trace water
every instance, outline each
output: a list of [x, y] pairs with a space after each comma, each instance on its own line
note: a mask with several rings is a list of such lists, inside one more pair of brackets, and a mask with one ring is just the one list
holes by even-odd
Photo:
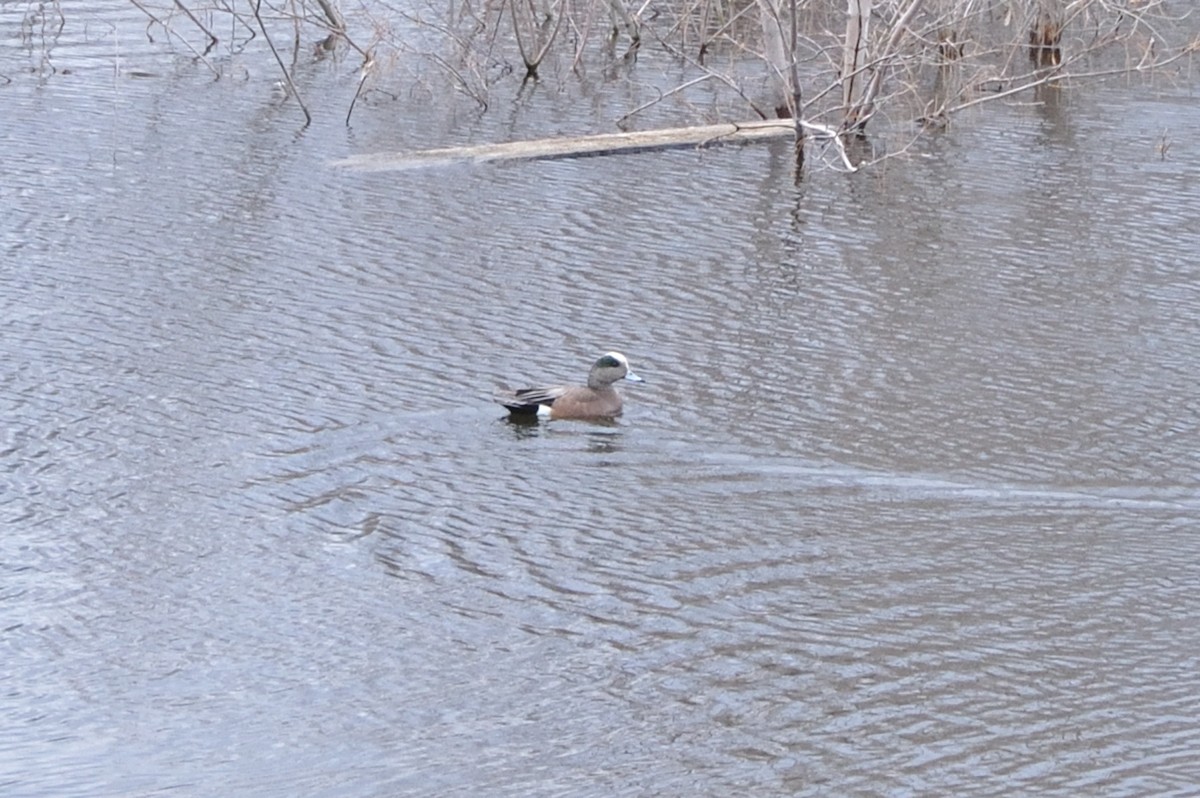
[[[331, 109], [298, 136], [295, 107], [271, 95], [269, 61], [221, 64], [248, 79], [213, 81], [201, 65], [171, 61], [127, 33], [121, 51], [142, 78], [112, 74], [113, 37], [78, 33], [50, 54], [70, 74], [25, 75], [31, 52], [6, 53], [6, 106], [2, 294], [0, 637], [0, 783], [9, 795], [965, 795], [1196, 794], [1200, 636], [1196, 374], [1200, 309], [1194, 100], [1185, 87], [1096, 86], [978, 115], [864, 175], [815, 170], [794, 185], [785, 146], [390, 173], [357, 173], [327, 165], [355, 151], [506, 137], [500, 111], [456, 123], [414, 98], [366, 103], [348, 130]], [[626, 414], [614, 423], [509, 424], [489, 398], [497, 385], [577, 378], [607, 348], [621, 349], [648, 384], [625, 388]], [[333, 62], [309, 73], [306, 100], [313, 109], [345, 108], [347, 65]], [[551, 129], [569, 115], [547, 91], [511, 112], [520, 127]], [[448, 135], [422, 143], [419, 120]]]

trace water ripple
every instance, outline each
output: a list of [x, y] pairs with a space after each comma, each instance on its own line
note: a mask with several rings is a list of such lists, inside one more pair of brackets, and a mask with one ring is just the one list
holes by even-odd
[[[10, 367], [0, 377], [1, 604], [8, 612], [0, 671], [17, 725], [0, 733], [0, 781], [32, 793], [198, 792], [427, 795], [630, 794], [1186, 794], [1196, 781], [1198, 518], [1196, 320], [1194, 159], [1150, 163], [1131, 148], [1138, 116], [1099, 106], [1016, 108], [995, 128], [962, 127], [865, 176], [813, 173], [797, 186], [784, 147], [383, 175], [313, 172], [353, 141], [340, 119], [293, 138], [249, 86], [187, 86], [192, 103], [164, 104], [153, 89], [24, 92], [6, 208], [0, 343]], [[495, 384], [584, 378], [589, 361], [608, 347], [624, 350], [649, 383], [626, 389], [627, 413], [610, 424], [509, 424], [488, 397]], [[436, 121], [417, 113], [361, 135], [381, 141]], [[79, 127], [35, 106], [67, 97]], [[1193, 111], [1186, 97], [1162, 110], [1172, 125]], [[480, 135], [501, 132], [485, 114]], [[115, 98], [144, 113], [118, 114]]]

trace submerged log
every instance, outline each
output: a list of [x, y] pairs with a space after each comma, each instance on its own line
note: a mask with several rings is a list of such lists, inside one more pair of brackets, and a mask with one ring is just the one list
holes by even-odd
[[458, 163], [481, 163], [498, 161], [547, 160], [692, 148], [703, 148], [778, 139], [794, 136], [796, 126], [789, 120], [764, 120], [759, 121], [573, 137], [565, 137], [392, 153], [361, 154], [334, 161], [332, 165], [367, 171], [401, 170]]

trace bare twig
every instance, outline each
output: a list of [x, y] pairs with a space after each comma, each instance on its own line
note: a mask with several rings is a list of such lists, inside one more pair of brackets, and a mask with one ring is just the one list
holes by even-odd
[[[168, 36], [172, 36], [179, 40], [196, 58], [213, 72], [218, 80], [221, 76], [220, 71], [206, 59], [207, 49], [203, 54], [197, 51], [186, 38], [174, 32], [170, 26], [165, 23], [144, 6], [137, 0], [131, 0], [132, 4], [146, 15], [152, 22], [162, 28]], [[206, 29], [205, 34], [211, 36], [210, 48], [216, 40]]]
[[703, 75], [678, 86], [666, 92], [662, 92], [654, 99], [646, 102], [630, 110], [616, 121], [616, 125], [623, 129], [625, 124], [630, 118], [644, 110], [653, 106], [671, 96], [698, 84], [705, 82], [716, 77], [713, 73], [707, 73]]
[[[850, 123], [846, 130], [862, 131], [874, 112], [874, 104], [882, 84], [884, 70], [880, 68], [873, 71], [866, 89], [853, 114], [848, 113], [847, 120]], [[911, 0], [909, 6], [893, 24], [891, 32], [881, 52], [883, 57], [890, 57], [896, 50], [898, 44], [913, 17], [924, 0]]]
[[333, 4], [330, 0], [315, 0], [325, 15], [331, 27], [337, 32], [344, 33], [346, 28], [344, 20], [338, 9]]
[[180, 0], [174, 0], [175, 6], [181, 10], [205, 35], [209, 37], [209, 43], [204, 52], [205, 57], [218, 42], [218, 38], [201, 22], [195, 16]]
[[753, 102], [733, 79], [726, 75], [710, 68], [682, 52], [663, 39], [658, 37], [652, 28], [647, 28], [664, 49], [689, 65], [710, 75], [715, 79], [723, 83], [735, 92], [751, 109], [761, 119], [768, 119], [768, 115]]
[[1035, 77], [1024, 80], [1009, 89], [984, 95], [949, 108], [945, 109], [944, 113], [953, 114], [981, 104], [1009, 97], [1052, 82], [1109, 77], [1156, 70], [1189, 56], [1200, 50], [1200, 43], [1194, 42], [1167, 59], [1150, 62], [1145, 58], [1136, 66], [1097, 70], [1086, 72], [1067, 72], [1061, 67], [1049, 74], [1042, 70], [1032, 73]]
[[295, 98], [305, 117], [305, 123], [304, 127], [308, 127], [312, 121], [311, 115], [301, 97], [288, 70], [273, 43], [264, 25], [260, 12], [262, 0], [255, 0], [254, 7], [254, 14], [263, 35], [284, 76], [285, 81], [291, 93]]
[[368, 53], [367, 58], [364, 62], [361, 70], [361, 75], [356, 92], [349, 106], [345, 122], [346, 126], [349, 126], [353, 111], [358, 99], [361, 94], [366, 81], [374, 69], [375, 63], [372, 54]]

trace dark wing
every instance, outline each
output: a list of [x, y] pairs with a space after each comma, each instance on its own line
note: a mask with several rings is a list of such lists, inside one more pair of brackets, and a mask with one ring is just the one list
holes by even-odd
[[539, 407], [550, 406], [568, 390], [565, 386], [544, 386], [540, 387], [525, 388], [510, 392], [503, 392], [496, 395], [495, 400], [504, 406], [514, 414], [536, 414]]

